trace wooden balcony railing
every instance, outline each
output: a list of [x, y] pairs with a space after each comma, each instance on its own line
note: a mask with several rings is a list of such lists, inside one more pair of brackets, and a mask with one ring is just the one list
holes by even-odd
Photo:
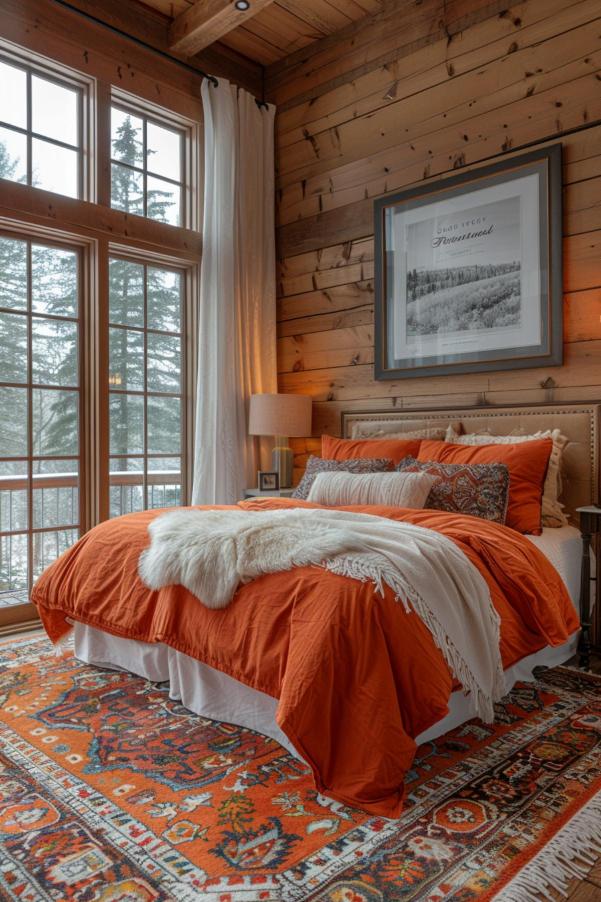
[[[28, 525], [34, 524], [34, 573], [38, 573], [65, 550], [65, 539], [69, 543], [69, 530], [77, 531], [79, 516], [79, 477], [76, 473], [34, 474], [31, 484], [34, 491], [32, 511], [29, 494], [24, 495], [30, 485], [26, 476], [0, 476], [0, 607], [27, 602], [27, 544]], [[178, 506], [181, 502], [181, 473], [171, 471], [154, 471], [145, 475], [139, 471], [110, 473], [110, 505], [111, 517], [143, 509], [144, 505], [144, 483], [147, 489], [147, 508]]]

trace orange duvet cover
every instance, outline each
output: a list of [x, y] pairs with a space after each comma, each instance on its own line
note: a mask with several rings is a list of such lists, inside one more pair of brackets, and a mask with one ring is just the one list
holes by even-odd
[[[333, 798], [387, 818], [398, 816], [402, 808], [404, 775], [411, 765], [416, 747], [414, 738], [446, 715], [454, 681], [427, 628], [415, 613], [407, 613], [388, 589], [382, 598], [370, 584], [339, 576], [316, 566], [263, 576], [239, 588], [228, 608], [211, 611], [180, 585], [154, 592], [145, 587], [136, 574], [139, 555], [149, 543], [147, 525], [160, 511], [148, 511], [110, 520], [93, 529], [45, 571], [34, 588], [33, 598], [49, 636], [55, 642], [68, 632], [73, 619], [117, 636], [151, 643], [162, 642], [278, 699], [277, 723], [312, 768], [317, 789]], [[525, 537], [511, 529], [471, 517], [426, 510], [358, 506], [344, 509], [405, 521], [436, 530], [454, 541], [485, 577], [501, 621], [501, 650], [505, 668], [546, 646], [559, 646], [580, 626], [564, 584], [551, 564]], [[241, 502], [240, 508], [253, 510], [317, 505], [281, 499]]]

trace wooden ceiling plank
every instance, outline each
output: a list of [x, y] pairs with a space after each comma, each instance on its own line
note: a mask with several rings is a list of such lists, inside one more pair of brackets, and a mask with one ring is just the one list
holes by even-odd
[[233, 0], [198, 0], [195, 4], [175, 18], [170, 29], [170, 47], [172, 51], [192, 56], [216, 41], [236, 28], [243, 25], [254, 16], [272, 4], [275, 0], [252, 0], [248, 10], [238, 10]]
[[228, 45], [265, 65], [270, 65], [287, 53], [291, 53], [321, 37], [321, 33], [316, 31], [309, 25], [284, 9], [277, 0], [272, 6], [256, 16], [245, 25], [234, 30], [222, 39], [221, 45]]
[[286, 8], [286, 4], [276, 0], [273, 6], [253, 20], [253, 28], [259, 22], [267, 19], [273, 29], [282, 37], [280, 43], [284, 49], [292, 45], [300, 45], [299, 42], [316, 40], [323, 36], [321, 32], [309, 25], [305, 19], [299, 17], [297, 13]]
[[[332, 16], [328, 17], [323, 15], [323, 10], [318, 7], [312, 6], [308, 3], [304, 3], [301, 7], [297, 0], [277, 0], [278, 5], [294, 15], [303, 22], [308, 24], [318, 32], [320, 36], [328, 35], [333, 33], [341, 27], [340, 22], [336, 20], [332, 21]], [[347, 25], [350, 19], [346, 19], [343, 24]]]
[[303, 31], [307, 32], [307, 40], [320, 38], [319, 34], [314, 36], [311, 30], [295, 17], [290, 15], [287, 11], [279, 6], [277, 0], [271, 8], [255, 17], [246, 24], [243, 29], [259, 36], [270, 43], [280, 51], [287, 48], [296, 43], [304, 36]]
[[[369, 14], [374, 12], [374, 10], [369, 11], [365, 11], [360, 3], [355, 2], [355, 0], [325, 0], [327, 5], [346, 17], [348, 21], [354, 21], [359, 20]], [[382, 7], [378, 6], [375, 11]]]
[[390, 0], [355, 0], [357, 6], [361, 8], [364, 16], [367, 15], [372, 15], [380, 11], [386, 4], [390, 5]]
[[159, 11], [164, 15], [173, 18], [190, 7], [195, 0], [153, 0], [148, 5]]
[[226, 46], [237, 52], [248, 56], [265, 66], [270, 65], [282, 56], [279, 48], [270, 43], [261, 36], [243, 26], [236, 29], [224, 36], [221, 43]]

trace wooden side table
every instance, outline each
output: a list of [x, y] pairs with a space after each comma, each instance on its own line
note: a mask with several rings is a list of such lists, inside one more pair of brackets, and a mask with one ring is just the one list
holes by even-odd
[[591, 621], [590, 601], [591, 593], [591, 582], [597, 579], [597, 570], [594, 578], [591, 577], [590, 558], [590, 547], [593, 536], [601, 533], [601, 508], [594, 506], [586, 506], [576, 509], [580, 517], [580, 528], [583, 546], [582, 553], [580, 600], [581, 633], [578, 646], [579, 656], [579, 664], [583, 669], [588, 670], [590, 666], [590, 659], [591, 643], [590, 639]]

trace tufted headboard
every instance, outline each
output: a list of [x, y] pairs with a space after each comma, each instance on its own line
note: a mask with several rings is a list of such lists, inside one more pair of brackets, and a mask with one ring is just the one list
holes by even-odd
[[425, 410], [410, 409], [395, 411], [360, 413], [352, 412], [342, 413], [342, 435], [346, 437], [384, 437], [387, 433], [439, 428], [444, 430], [450, 424], [461, 424], [464, 433], [487, 431], [497, 435], [530, 434], [542, 430], [558, 428], [569, 440], [563, 455], [562, 475], [563, 489], [561, 500], [570, 519], [576, 520], [574, 512], [577, 507], [599, 502], [599, 448], [601, 413], [601, 403], [573, 403], [457, 409]]

